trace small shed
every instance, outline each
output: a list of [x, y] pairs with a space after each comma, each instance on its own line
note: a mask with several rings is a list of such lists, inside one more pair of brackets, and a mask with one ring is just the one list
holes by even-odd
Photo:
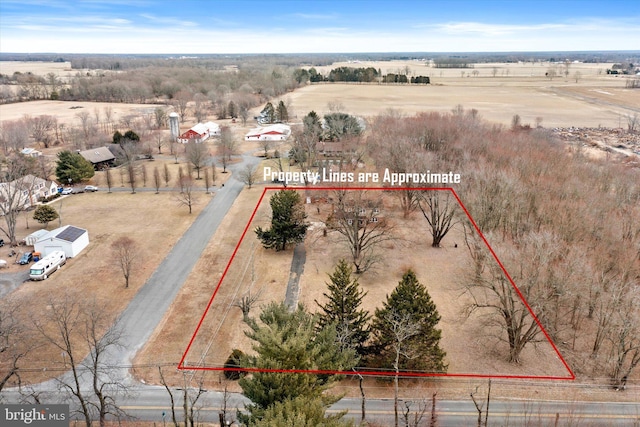
[[30, 246], [34, 246], [37, 241], [44, 237], [44, 236], [49, 234], [49, 231], [44, 229], [39, 229], [41, 230], [37, 230], [26, 237], [25, 240], [26, 245]]
[[37, 241], [34, 245], [34, 251], [42, 253], [43, 257], [57, 250], [62, 250], [67, 258], [72, 258], [79, 254], [89, 243], [88, 231], [84, 229], [70, 225], [67, 225], [51, 231]]

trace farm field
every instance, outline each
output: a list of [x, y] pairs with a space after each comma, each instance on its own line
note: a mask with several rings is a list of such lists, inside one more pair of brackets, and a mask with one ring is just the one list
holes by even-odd
[[[336, 63], [329, 67], [318, 67], [318, 72], [325, 73], [339, 66], [364, 67], [371, 66], [384, 72], [397, 72], [408, 66], [411, 75], [429, 75], [433, 84], [427, 86], [326, 83], [312, 84], [288, 95], [296, 112], [300, 117], [313, 109], [320, 114], [327, 112], [329, 103], [340, 103], [348, 113], [370, 117], [392, 109], [408, 115], [423, 111], [449, 112], [459, 104], [468, 110], [476, 109], [481, 117], [489, 121], [509, 126], [514, 115], [519, 114], [523, 124], [535, 125], [536, 118], [542, 118], [542, 127], [615, 127], [626, 126], [625, 115], [640, 111], [640, 98], [633, 89], [626, 89], [624, 77], [609, 76], [602, 72], [613, 64], [571, 64], [569, 77], [559, 76], [550, 79], [544, 76], [551, 64], [533, 65], [511, 64], [477, 64], [475, 68], [463, 69], [436, 69], [414, 61], [372, 62], [363, 61], [356, 63]], [[582, 74], [577, 84], [571, 77], [577, 70]], [[495, 67], [496, 77], [491, 76]]]
[[138, 116], [152, 114], [155, 108], [161, 105], [149, 104], [132, 104], [97, 102], [57, 101], [47, 100], [42, 100], [40, 101], [34, 101], [10, 104], [0, 104], [0, 117], [2, 121], [9, 120], [16, 120], [26, 116], [50, 115], [57, 118], [59, 123], [67, 125], [80, 124], [80, 121], [76, 115], [80, 112], [86, 112], [93, 116], [96, 111], [103, 115], [105, 108], [111, 108], [113, 115], [113, 120], [116, 122], [128, 115], [133, 116]]

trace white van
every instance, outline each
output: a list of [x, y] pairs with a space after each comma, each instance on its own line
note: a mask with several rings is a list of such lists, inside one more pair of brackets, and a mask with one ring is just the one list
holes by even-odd
[[45, 280], [51, 274], [59, 269], [63, 265], [66, 263], [66, 257], [64, 251], [54, 251], [43, 258], [31, 266], [30, 271], [30, 276], [31, 280]]

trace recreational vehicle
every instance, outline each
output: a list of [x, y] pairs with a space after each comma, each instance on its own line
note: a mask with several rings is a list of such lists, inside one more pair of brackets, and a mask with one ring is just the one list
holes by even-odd
[[64, 252], [59, 250], [51, 253], [46, 256], [31, 266], [30, 275], [31, 280], [45, 280], [47, 277], [66, 263], [66, 257]]

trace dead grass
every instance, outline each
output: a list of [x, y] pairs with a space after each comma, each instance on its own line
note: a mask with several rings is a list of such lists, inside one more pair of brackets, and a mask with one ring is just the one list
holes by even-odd
[[[173, 245], [191, 224], [205, 204], [195, 205], [193, 214], [189, 215], [188, 210], [175, 204], [172, 193], [139, 192], [135, 194], [96, 192], [69, 196], [58, 199], [51, 204], [61, 215], [60, 225], [71, 224], [88, 230], [90, 242], [88, 247], [78, 256], [72, 259], [58, 272], [45, 281], [37, 282], [26, 282], [12, 293], [12, 297], [29, 303], [21, 306], [20, 313], [27, 325], [44, 314], [51, 299], [67, 293], [80, 295], [84, 301], [96, 300], [101, 304], [105, 315], [112, 317], [121, 312], [167, 254]], [[136, 242], [139, 249], [138, 264], [132, 273], [129, 289], [124, 287], [124, 278], [111, 259], [110, 244], [120, 236], [128, 236]], [[22, 378], [33, 381], [47, 378], [52, 374], [40, 371], [44, 368], [52, 369], [61, 366], [63, 361], [60, 353], [49, 346], [43, 346], [23, 361], [24, 365], [39, 372], [36, 378]], [[32, 219], [28, 230], [25, 221], [19, 221], [17, 233], [22, 238], [40, 227]], [[49, 224], [48, 230], [59, 225], [58, 221]], [[29, 266], [15, 266], [11, 267], [27, 270]]]
[[[372, 313], [394, 288], [407, 268], [413, 268], [434, 299], [442, 317], [440, 324], [443, 333], [442, 346], [446, 350], [450, 374], [463, 374], [568, 376], [566, 371], [548, 343], [524, 351], [521, 365], [509, 364], [505, 358], [505, 346], [480, 327], [478, 318], [463, 319], [460, 313], [468, 300], [460, 290], [462, 267], [467, 260], [467, 252], [462, 246], [461, 230], [454, 230], [439, 249], [431, 248], [427, 231], [420, 227], [422, 218], [417, 214], [405, 221], [395, 213], [400, 210], [390, 198], [385, 209], [399, 226], [401, 240], [387, 244], [382, 249], [387, 255], [374, 272], [368, 272], [360, 277], [360, 285], [368, 292], [363, 305]], [[232, 304], [250, 288], [254, 292], [261, 291], [260, 304], [283, 300], [290, 267], [292, 250], [281, 252], [267, 251], [260, 246], [252, 231], [257, 225], [268, 224], [268, 197], [267, 193], [219, 289], [185, 360], [187, 366], [221, 367], [234, 347], [250, 352], [250, 342], [244, 334], [245, 327], [240, 310]], [[241, 235], [241, 228], [249, 218], [261, 190], [257, 188], [241, 195], [172, 306], [163, 323], [136, 359], [136, 365], [173, 363], [177, 364], [212, 294]], [[316, 300], [322, 301], [327, 277], [339, 259], [349, 255], [331, 234], [325, 238], [319, 230], [310, 234], [306, 241], [307, 259], [300, 283], [300, 302], [313, 311], [317, 310]], [[310, 223], [324, 220], [330, 209], [329, 205], [309, 205], [308, 210]], [[146, 382], [158, 383], [157, 369], [137, 369], [136, 374]], [[386, 390], [385, 382], [378, 386], [376, 380], [366, 380], [373, 389]], [[351, 380], [345, 380], [338, 388], [358, 385]], [[208, 378], [215, 383], [221, 375], [211, 371]], [[418, 384], [431, 384], [434, 380], [414, 380]], [[252, 317], [259, 316], [259, 309], [253, 309]], [[173, 380], [178, 382], [179, 374], [175, 373]], [[237, 384], [230, 387], [237, 391]]]
[[[535, 125], [537, 116], [541, 118], [543, 127], [564, 127], [573, 126], [596, 127], [600, 126], [611, 127], [625, 126], [624, 120], [620, 122], [621, 117], [640, 107], [640, 101], [634, 89], [624, 89], [625, 79], [606, 75], [605, 70], [613, 64], [571, 64], [569, 78], [562, 76], [550, 80], [543, 75], [553, 65], [547, 63], [535, 64], [478, 64], [472, 69], [438, 69], [426, 66], [423, 62], [413, 61], [370, 62], [365, 61], [358, 63], [338, 63], [325, 67], [317, 67], [318, 71], [325, 73], [338, 66], [365, 67], [371, 66], [385, 73], [394, 72], [409, 67], [410, 75], [429, 75], [433, 83], [429, 86], [334, 84], [316, 84], [305, 87], [288, 96], [299, 117], [312, 110], [320, 114], [327, 113], [329, 102], [342, 104], [346, 112], [367, 117], [378, 115], [389, 109], [394, 109], [409, 115], [424, 111], [450, 112], [458, 103], [466, 109], [476, 109], [484, 119], [509, 126], [513, 115], [519, 114], [523, 124]], [[583, 75], [577, 83], [571, 78], [577, 70]], [[494, 66], [497, 72], [496, 77], [492, 77]], [[478, 77], [473, 77], [473, 71], [478, 71]]]

